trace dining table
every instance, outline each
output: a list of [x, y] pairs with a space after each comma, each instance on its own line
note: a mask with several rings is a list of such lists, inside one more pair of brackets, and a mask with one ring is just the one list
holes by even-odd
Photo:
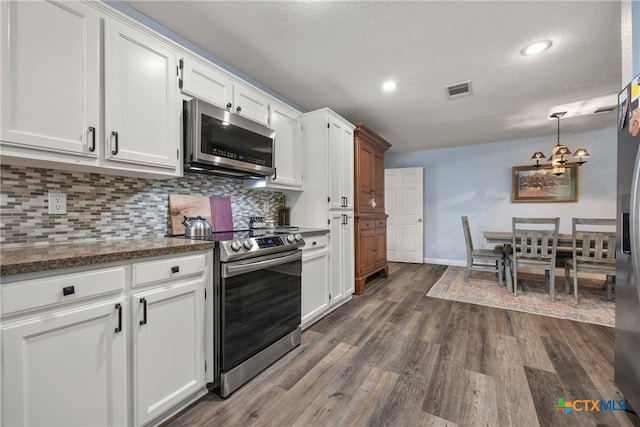
[[[502, 244], [504, 248], [505, 254], [511, 253], [511, 248], [513, 241], [511, 231], [483, 231], [483, 235], [487, 243], [498, 244]], [[558, 262], [562, 262], [559, 267], [564, 267], [564, 258], [572, 256], [573, 244], [573, 238], [572, 234], [559, 233], [557, 243], [557, 258], [559, 261], [555, 264], [558, 266]], [[513, 287], [511, 275], [508, 271], [505, 271], [506, 284], [508, 292], [513, 292]], [[576, 234], [576, 243], [577, 247], [581, 247], [582, 243], [582, 237], [580, 234]], [[505, 268], [511, 268], [507, 257], [505, 261]]]
[[[512, 245], [512, 232], [510, 231], [507, 232], [503, 231], [484, 231], [483, 235], [485, 239], [488, 243], [508, 245]], [[565, 247], [572, 248], [573, 243], [573, 239], [572, 234], [559, 233], [557, 243], [558, 247]], [[581, 244], [581, 237], [578, 233], [576, 236], [578, 245], [579, 247]]]

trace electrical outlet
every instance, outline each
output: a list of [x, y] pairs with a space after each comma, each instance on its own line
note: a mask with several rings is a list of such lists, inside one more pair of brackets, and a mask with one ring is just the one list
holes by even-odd
[[66, 194], [64, 193], [52, 192], [48, 192], [48, 214], [67, 214]]
[[431, 250], [434, 251], [436, 250], [436, 244], [431, 244]]

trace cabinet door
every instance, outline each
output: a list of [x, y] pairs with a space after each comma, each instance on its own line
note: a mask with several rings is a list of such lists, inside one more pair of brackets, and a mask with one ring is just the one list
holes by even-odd
[[376, 151], [374, 154], [373, 164], [374, 166], [373, 172], [374, 184], [373, 191], [375, 195], [376, 207], [374, 208], [374, 212], [384, 214], [385, 212], [385, 202], [384, 191], [385, 187], [384, 180], [384, 154]]
[[[348, 297], [354, 293], [355, 287], [355, 280], [354, 237], [354, 216], [352, 212], [345, 213], [345, 222], [342, 229], [342, 234], [341, 238], [342, 242], [342, 251], [343, 265], [342, 269], [344, 293], [345, 297]], [[354, 147], [352, 143], [350, 147]]]
[[268, 126], [269, 112], [269, 103], [267, 98], [254, 90], [248, 88], [238, 84], [234, 85], [234, 112], [241, 115]]
[[375, 181], [374, 177], [375, 165], [374, 159], [375, 157], [374, 150], [367, 144], [361, 142], [359, 145], [356, 156], [358, 167], [358, 187], [356, 190], [358, 193], [358, 211], [361, 213], [371, 213], [375, 211], [371, 203], [372, 198], [377, 204], [378, 200], [375, 197]]
[[329, 117], [328, 138], [328, 171], [329, 193], [329, 209], [339, 209], [344, 207], [344, 201], [342, 191], [343, 181], [343, 158], [342, 135], [344, 129], [341, 123]]
[[276, 131], [275, 148], [275, 153], [274, 151], [276, 172], [272, 177], [268, 177], [269, 184], [282, 185], [299, 188], [302, 188], [302, 171], [301, 128], [302, 116], [299, 112], [280, 104], [272, 104], [271, 113], [271, 128]]
[[386, 251], [386, 227], [376, 227], [375, 232], [375, 237], [376, 241], [375, 246], [375, 269], [380, 268], [387, 264]]
[[330, 224], [329, 251], [331, 304], [334, 304], [353, 294], [355, 286], [354, 243], [354, 220], [352, 212], [332, 212], [330, 216]]
[[0, 80], [0, 92], [2, 96], [0, 137], [3, 143], [43, 150], [97, 158], [98, 152], [93, 143], [100, 129], [100, 15], [96, 10], [80, 2], [6, 1], [0, 5], [2, 9], [2, 68]]
[[344, 213], [340, 212], [332, 212], [330, 217], [329, 251], [330, 303], [331, 305], [343, 299], [345, 295], [344, 290], [344, 267], [346, 264], [343, 254], [343, 241], [342, 243], [344, 224]]
[[328, 250], [322, 250], [309, 255], [303, 254], [302, 273], [302, 327], [305, 327], [325, 312], [329, 306], [328, 271], [329, 271], [328, 254]]
[[374, 228], [359, 229], [358, 271], [359, 277], [365, 276], [372, 272], [375, 268], [376, 260], [376, 244], [377, 240]]
[[342, 131], [343, 156], [342, 173], [342, 193], [345, 198], [345, 208], [352, 210], [354, 207], [354, 143], [353, 130], [346, 126]]
[[329, 190], [329, 209], [343, 208], [353, 209], [353, 184], [354, 166], [353, 161], [354, 157], [353, 144], [353, 131], [343, 123], [332, 118], [329, 118], [328, 140], [329, 162], [328, 168]]
[[174, 52], [169, 47], [134, 29], [114, 20], [109, 20], [106, 25], [105, 60], [105, 98], [106, 158], [112, 160], [172, 169], [177, 169], [179, 144], [177, 103], [176, 64]]
[[127, 378], [126, 325], [124, 313], [124, 299], [120, 298], [40, 315], [2, 328], [2, 389], [2, 425], [48, 426], [53, 425], [127, 425]]
[[231, 109], [233, 106], [233, 84], [232, 80], [212, 67], [189, 58], [183, 58], [181, 63], [182, 67], [182, 92], [188, 95], [201, 99], [225, 109]]
[[203, 321], [204, 305], [204, 279], [198, 279], [135, 294], [132, 301], [134, 344], [134, 382], [136, 418], [136, 425], [141, 425], [150, 421], [175, 405], [204, 387], [205, 370], [204, 363]]

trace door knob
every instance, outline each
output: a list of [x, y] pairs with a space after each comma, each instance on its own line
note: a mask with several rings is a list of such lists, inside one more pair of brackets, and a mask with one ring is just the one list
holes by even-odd
[[421, 217], [419, 220], [418, 218], [418, 222], [421, 223], [422, 221]]

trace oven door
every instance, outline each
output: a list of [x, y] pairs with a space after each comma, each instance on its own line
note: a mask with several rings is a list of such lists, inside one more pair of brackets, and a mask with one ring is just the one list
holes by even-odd
[[222, 264], [221, 271], [221, 326], [220, 330], [221, 358], [221, 371], [228, 371], [300, 326], [301, 322], [301, 273], [302, 269], [301, 250], [295, 250]]

